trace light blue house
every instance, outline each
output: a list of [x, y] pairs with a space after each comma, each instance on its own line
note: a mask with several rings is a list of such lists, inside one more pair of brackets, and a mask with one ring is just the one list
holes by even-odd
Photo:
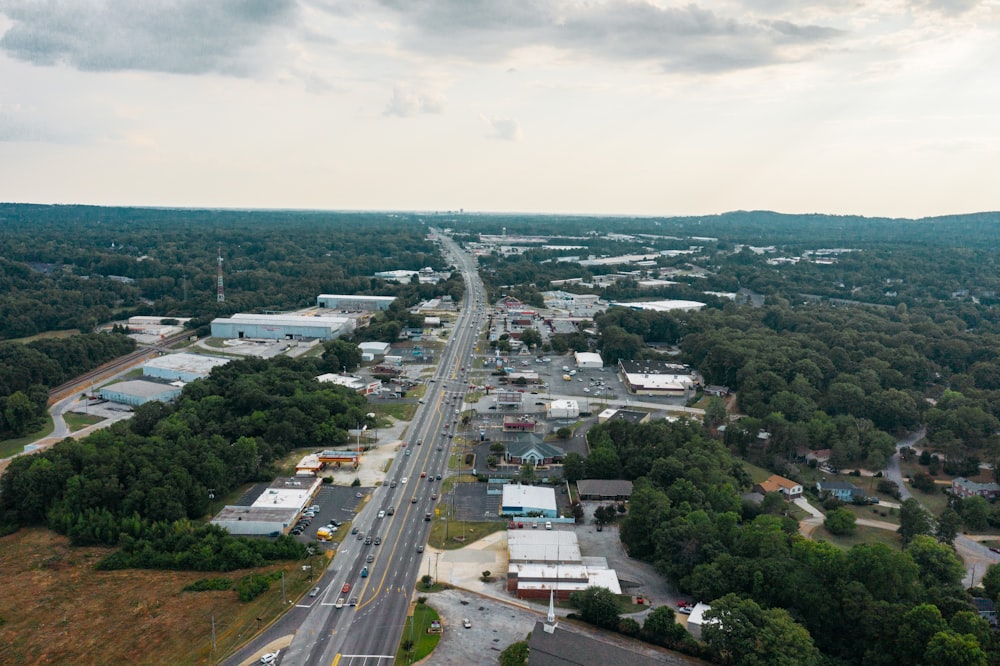
[[821, 494], [825, 493], [835, 497], [845, 502], [850, 502], [863, 499], [865, 498], [865, 493], [863, 489], [857, 487], [852, 484], [844, 482], [818, 481], [816, 484], [817, 491]]

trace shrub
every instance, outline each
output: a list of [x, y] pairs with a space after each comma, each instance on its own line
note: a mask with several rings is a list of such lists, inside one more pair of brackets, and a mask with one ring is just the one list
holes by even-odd
[[231, 589], [233, 585], [233, 581], [224, 577], [216, 577], [210, 578], [200, 579], [191, 583], [183, 588], [183, 591], [218, 591]]
[[271, 574], [252, 574], [243, 577], [236, 583], [236, 587], [239, 598], [242, 602], [247, 602], [251, 601], [265, 592], [270, 588], [270, 584], [277, 578], [281, 578], [281, 572], [276, 572]]

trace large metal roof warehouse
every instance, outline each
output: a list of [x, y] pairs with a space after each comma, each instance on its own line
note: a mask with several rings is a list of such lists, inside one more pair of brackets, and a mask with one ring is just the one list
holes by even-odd
[[349, 295], [322, 294], [317, 297], [317, 307], [345, 311], [382, 311], [387, 309], [396, 297], [390, 296]]
[[308, 338], [324, 340], [331, 340], [354, 330], [354, 320], [347, 317], [325, 316], [290, 315], [235, 314], [229, 318], [218, 318], [212, 321], [212, 337], [228, 339], [301, 339]]
[[208, 376], [213, 368], [229, 363], [230, 359], [193, 353], [181, 352], [183, 353], [168, 354], [154, 358], [144, 364], [143, 369], [143, 375], [156, 378], [189, 382]]

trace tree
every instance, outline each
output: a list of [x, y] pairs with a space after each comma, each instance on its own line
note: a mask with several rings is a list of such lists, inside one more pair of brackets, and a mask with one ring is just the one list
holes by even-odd
[[958, 513], [949, 507], [947, 507], [942, 512], [937, 521], [936, 536], [938, 540], [945, 544], [952, 545], [954, 540], [958, 533], [961, 526], [962, 519]]
[[584, 458], [578, 453], [574, 451], [566, 454], [563, 463], [563, 478], [570, 483], [574, 483], [582, 478], [584, 473]]
[[900, 526], [897, 531], [900, 535], [903, 541], [904, 546], [908, 544], [916, 536], [931, 533], [931, 525], [929, 516], [916, 499], [911, 497], [904, 501], [900, 510]]
[[556, 430], [556, 434], [557, 438], [561, 440], [566, 440], [570, 438], [572, 434], [572, 430], [568, 427], [562, 426]]
[[425, 574], [420, 577], [420, 584], [424, 586], [425, 588], [429, 588], [434, 582], [434, 577], [429, 574]]
[[924, 663], [931, 664], [947, 664], [951, 666], [987, 666], [988, 658], [975, 636], [970, 634], [960, 635], [950, 630], [939, 632], [933, 636], [927, 646], [924, 658]]
[[978, 495], [963, 499], [960, 504], [959, 511], [962, 518], [968, 528], [974, 530], [980, 531], [988, 528], [988, 523], [991, 507], [986, 499]]
[[920, 662], [930, 640], [936, 634], [947, 629], [947, 625], [939, 609], [932, 604], [926, 603], [915, 606], [905, 613], [899, 626], [897, 637], [897, 646], [894, 651], [903, 664], [916, 664]]
[[532, 327], [526, 329], [521, 332], [520, 341], [532, 349], [542, 344], [542, 337], [538, 330]]
[[519, 480], [523, 483], [527, 483], [529, 484], [535, 481], [535, 468], [529, 463], [524, 463], [519, 470]]
[[829, 512], [824, 521], [824, 525], [833, 535], [846, 535], [853, 534], [856, 529], [856, 518], [853, 512], [845, 508], [838, 508]]
[[705, 425], [713, 429], [725, 423], [728, 419], [728, 412], [726, 406], [725, 401], [717, 396], [712, 396], [708, 401], [705, 408], [704, 421]]
[[362, 359], [360, 348], [355, 344], [342, 339], [337, 339], [323, 343], [322, 359], [325, 367], [330, 372], [354, 371], [360, 364]]
[[491, 580], [492, 572], [489, 570], [485, 570], [481, 572], [481, 580], [484, 582], [490, 582]]
[[4, 407], [3, 415], [7, 428], [14, 437], [22, 437], [33, 428], [36, 420], [36, 409], [26, 394], [21, 391], [17, 391], [7, 397]]
[[988, 598], [995, 601], [1000, 597], [1000, 564], [991, 564], [987, 569], [981, 581]]
[[927, 587], [940, 586], [957, 586], [961, 583], [965, 570], [961, 561], [956, 555], [952, 547], [926, 535], [916, 535], [906, 548], [906, 552], [918, 566], [921, 580]]
[[815, 666], [819, 660], [819, 653], [806, 629], [793, 621], [788, 612], [781, 608], [763, 609], [753, 600], [740, 598], [734, 594], [729, 594], [712, 602], [712, 608], [704, 614], [707, 621], [703, 626], [702, 635], [705, 642], [721, 654], [726, 663], [736, 666]]
[[619, 626], [621, 607], [617, 596], [608, 589], [603, 587], [592, 586], [583, 591], [575, 592], [570, 596], [570, 601], [580, 612], [581, 619], [593, 625], [612, 630], [617, 630]]
[[500, 666], [524, 666], [528, 663], [529, 647], [527, 641], [518, 641], [510, 645], [500, 653], [498, 662]]
[[660, 645], [669, 646], [688, 638], [688, 634], [684, 627], [676, 622], [674, 610], [668, 606], [659, 606], [650, 612], [646, 617], [642, 627], [642, 633], [645, 639]]

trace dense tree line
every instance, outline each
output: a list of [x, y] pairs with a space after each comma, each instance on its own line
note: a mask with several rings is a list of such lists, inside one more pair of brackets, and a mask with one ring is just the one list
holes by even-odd
[[19, 437], [34, 430], [46, 409], [49, 389], [115, 358], [131, 352], [135, 347], [134, 341], [124, 335], [86, 334], [65, 338], [41, 339], [25, 344], [0, 342], [0, 438]]
[[250, 359], [215, 368], [209, 378], [188, 384], [176, 404], [148, 403], [138, 408], [133, 418], [79, 440], [68, 439], [40, 453], [15, 459], [0, 480], [0, 528], [7, 532], [26, 525], [44, 525], [69, 536], [74, 543], [121, 546], [104, 566], [125, 566], [224, 569], [248, 566], [291, 553], [292, 544], [263, 545], [235, 540], [213, 528], [188, 522], [206, 516], [210, 491], [222, 496], [248, 481], [267, 480], [274, 476], [273, 462], [294, 448], [305, 446], [332, 447], [347, 441], [346, 429], [367, 422], [365, 398], [344, 389], [315, 381], [314, 376], [330, 369], [324, 360], [279, 358], [269, 361]]
[[[319, 293], [397, 294], [399, 285], [372, 277], [375, 272], [394, 269], [447, 268], [435, 245], [426, 239], [427, 227], [418, 216], [368, 213], [328, 213], [292, 211], [236, 211], [121, 208], [0, 204], [0, 339], [28, 336], [44, 331], [76, 328], [87, 331], [117, 315], [137, 314], [209, 317], [259, 309], [290, 309], [314, 304]], [[216, 303], [217, 252], [222, 248], [226, 303]]]
[[960, 654], [987, 654], [991, 660], [1000, 659], [1000, 647], [987, 623], [975, 614], [961, 582], [963, 567], [950, 546], [929, 536], [915, 535], [901, 552], [880, 544], [863, 544], [844, 551], [824, 542], [801, 538], [795, 519], [765, 513], [740, 499], [740, 492], [749, 488], [749, 479], [736, 459], [706, 434], [701, 424], [661, 422], [639, 425], [617, 422], [594, 429], [595, 451], [608, 451], [621, 463], [624, 475], [637, 478], [628, 513], [621, 526], [621, 537], [632, 556], [648, 560], [681, 589], [714, 604], [713, 611], [724, 623], [717, 631], [705, 631], [705, 639], [726, 663], [819, 663], [820, 655], [829, 664], [903, 664], [942, 663], [932, 657], [954, 643], [961, 644]]

